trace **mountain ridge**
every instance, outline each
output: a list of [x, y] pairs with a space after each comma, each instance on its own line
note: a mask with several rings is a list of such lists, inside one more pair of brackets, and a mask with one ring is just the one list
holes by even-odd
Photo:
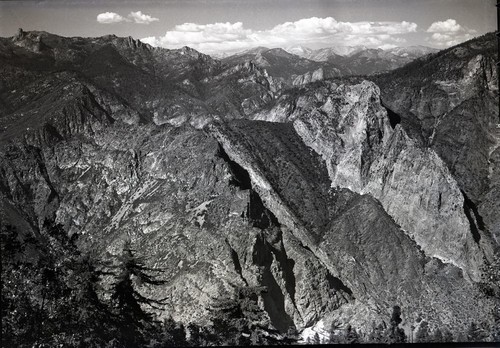
[[[59, 224], [68, 235], [77, 237], [79, 248], [99, 256], [119, 254], [127, 240], [137, 249], [148, 253], [147, 267], [163, 269], [165, 285], [141, 290], [156, 299], [169, 298], [168, 305], [158, 313], [162, 319], [171, 315], [176, 321], [209, 325], [214, 319], [209, 308], [220, 298], [231, 295], [239, 287], [265, 287], [268, 291], [255, 296], [269, 326], [284, 335], [290, 327], [302, 331], [338, 321], [369, 333], [373, 321], [388, 323], [392, 306], [400, 305], [404, 314], [403, 323], [409, 336], [411, 325], [424, 318], [432, 327], [445, 327], [459, 336], [473, 318], [489, 329], [495, 325], [492, 313], [497, 300], [482, 290], [487, 261], [494, 258], [495, 213], [484, 213], [496, 205], [496, 151], [489, 141], [480, 150], [493, 150], [486, 165], [482, 160], [478, 168], [490, 170], [487, 188], [478, 197], [469, 193], [476, 185], [471, 172], [451, 170], [447, 153], [442, 131], [429, 140], [426, 118], [413, 117], [400, 101], [412, 90], [397, 74], [405, 74], [425, 87], [433, 79], [421, 80], [410, 66], [370, 79], [339, 76], [314, 80], [310, 70], [298, 76], [297, 85], [250, 60], [227, 64], [186, 48], [175, 50], [153, 49], [126, 38], [71, 39], [26, 33], [29, 42], [17, 45], [14, 38], [0, 40], [0, 71], [5, 78], [0, 87], [0, 104], [6, 106], [0, 115], [0, 186], [2, 219], [41, 238], [49, 238], [45, 220]], [[462, 85], [475, 87], [463, 92], [465, 105], [454, 115], [463, 122], [470, 122], [464, 107], [470, 102], [487, 122], [492, 116], [495, 73], [490, 68], [489, 43], [480, 39], [418, 61], [413, 66], [434, 60], [432, 76], [459, 82], [474, 72]], [[485, 128], [465, 129], [475, 139], [482, 137]], [[455, 99], [447, 84], [440, 84], [441, 94]], [[443, 71], [448, 61], [456, 61], [457, 68]]]

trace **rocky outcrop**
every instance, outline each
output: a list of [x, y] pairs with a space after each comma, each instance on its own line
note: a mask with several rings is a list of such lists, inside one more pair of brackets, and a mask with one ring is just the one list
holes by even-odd
[[[402, 126], [412, 138], [422, 142], [433, 149], [444, 161], [466, 196], [476, 205], [481, 207], [478, 211], [479, 215], [490, 215], [495, 207], [489, 196], [496, 185], [489, 173], [495, 171], [496, 162], [493, 158], [498, 141], [496, 126], [498, 122], [498, 78], [496, 66], [497, 42], [493, 32], [478, 38], [421, 59], [391, 73], [374, 79], [381, 88], [384, 103], [402, 117]], [[499, 231], [494, 222], [480, 232], [486, 234], [492, 233], [498, 239]]]
[[63, 225], [70, 235], [78, 234], [82, 250], [94, 250], [99, 255], [119, 253], [123, 240], [130, 239], [137, 250], [148, 250], [148, 265], [165, 269], [166, 286], [151, 290], [150, 295], [160, 298], [169, 297], [169, 304], [164, 313], [184, 322], [206, 323], [210, 318], [207, 309], [217, 298], [232, 294], [235, 287], [265, 286], [267, 290], [261, 300], [273, 326], [284, 332], [291, 326], [303, 327], [310, 324], [349, 301], [351, 297], [316, 256], [301, 246], [280, 224], [266, 208], [239, 166], [227, 156], [214, 139], [190, 127], [164, 127], [140, 126], [115, 123], [84, 138], [76, 136], [52, 145], [21, 152], [16, 148], [4, 149], [2, 153], [2, 204], [15, 212], [6, 216], [9, 223], [19, 223], [19, 216], [30, 222], [34, 231], [38, 231], [47, 217]]
[[207, 88], [210, 92], [210, 96], [206, 101], [210, 108], [219, 114], [226, 115], [226, 118], [236, 118], [245, 117], [266, 106], [276, 99], [285, 87], [282, 81], [274, 77], [269, 75], [267, 71], [251, 62], [246, 62], [230, 67], [212, 80], [207, 83]]
[[[330, 82], [326, 82], [293, 98], [283, 96], [276, 107], [268, 113], [257, 114], [258, 119], [268, 116], [272, 121], [293, 122], [294, 127], [305, 143], [319, 153], [325, 161], [333, 187], [345, 187], [360, 193], [368, 193], [380, 201], [385, 209], [395, 220], [422, 248], [427, 254], [460, 267], [475, 280], [479, 279], [483, 255], [473, 233], [473, 227], [464, 211], [465, 199], [458, 185], [441, 159], [432, 150], [424, 148], [407, 136], [403, 128], [395, 122], [392, 126], [388, 111], [381, 105], [379, 88], [372, 82], [364, 81], [353, 85]], [[294, 108], [284, 108], [283, 104], [292, 104]]]
[[[210, 126], [212, 132], [223, 146], [229, 157], [241, 165], [249, 174], [253, 189], [257, 191], [265, 205], [275, 216], [278, 221], [287, 228], [302, 247], [317, 257], [329, 270], [337, 283], [354, 299], [346, 309], [354, 303], [370, 313], [381, 313], [393, 303], [401, 303], [418, 313], [422, 301], [417, 299], [425, 292], [420, 287], [424, 284], [435, 284], [435, 290], [429, 290], [434, 299], [441, 290], [440, 281], [427, 269], [434, 267], [460, 273], [454, 266], [444, 266], [440, 261], [427, 259], [417, 246], [394, 222], [378, 202], [369, 195], [359, 195], [345, 189], [331, 190], [325, 167], [319, 177], [309, 174], [300, 179], [300, 185], [293, 179], [311, 168], [319, 169], [324, 165], [312, 154], [311, 162], [301, 162], [295, 158], [305, 159], [307, 150], [293, 131], [291, 125], [260, 122], [238, 121], [228, 125], [216, 124]], [[448, 321], [447, 316], [425, 308], [441, 320]], [[344, 308], [330, 314], [341, 319]], [[471, 290], [465, 279], [460, 276], [462, 285]], [[449, 308], [462, 305], [458, 303], [446, 303]], [[463, 302], [465, 294], [456, 294]], [[452, 277], [449, 281], [454, 282], [458, 279]], [[290, 156], [288, 161], [281, 160]], [[293, 208], [300, 204], [300, 209]]]
[[299, 86], [307, 84], [313, 82], [320, 81], [326, 78], [335, 77], [333, 76], [329, 76], [329, 74], [325, 75], [323, 68], [317, 68], [319, 69], [312, 71], [314, 72], [308, 72], [302, 75], [297, 76], [293, 81], [292, 85], [295, 86]]
[[340, 66], [325, 62], [321, 63], [300, 57], [294, 54], [291, 54], [280, 48], [270, 49], [259, 47], [247, 51], [224, 58], [222, 61], [229, 65], [236, 65], [251, 62], [260, 68], [264, 69], [272, 76], [279, 79], [288, 86], [299, 85], [322, 79], [341, 75], [347, 72]]

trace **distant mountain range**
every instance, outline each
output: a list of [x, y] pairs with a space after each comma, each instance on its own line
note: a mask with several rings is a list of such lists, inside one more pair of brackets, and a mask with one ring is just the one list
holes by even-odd
[[363, 50], [368, 49], [366, 46], [340, 46], [330, 47], [318, 49], [311, 49], [306, 47], [300, 46], [293, 46], [284, 48], [289, 52], [300, 56], [306, 58], [317, 61], [324, 61], [328, 60], [328, 57], [332, 55], [347, 56], [351, 54], [356, 53]]
[[229, 64], [242, 63], [246, 61], [252, 61], [258, 66], [265, 69], [275, 77], [280, 77], [295, 85], [320, 79], [339, 76], [352, 75], [369, 75], [391, 71], [404, 65], [418, 58], [439, 51], [433, 48], [422, 46], [396, 47], [388, 50], [368, 48], [364, 46], [343, 46], [324, 48], [313, 50], [309, 48], [300, 46], [294, 46], [283, 49], [260, 47], [251, 49], [222, 58], [224, 62]]
[[230, 65], [240, 64], [251, 61], [259, 67], [265, 69], [268, 73], [274, 77], [283, 79], [288, 84], [293, 84], [297, 77], [308, 74], [310, 75], [317, 71], [321, 71], [321, 73], [317, 73], [319, 79], [345, 75], [351, 73], [351, 71], [331, 62], [321, 62], [315, 61], [292, 54], [280, 48], [269, 49], [264, 47], [259, 47], [221, 59], [223, 62]]
[[423, 56], [430, 53], [434, 53], [440, 50], [429, 47], [419, 45], [415, 46], [401, 47], [397, 47], [385, 50], [381, 49], [372, 49], [362, 45], [358, 45], [356, 46], [339, 46], [323, 48], [314, 50], [303, 46], [296, 46], [286, 47], [285, 50], [290, 53], [297, 55], [301, 57], [316, 61], [327, 61], [332, 56], [338, 56], [349, 57], [363, 51], [381, 51], [391, 55], [397, 56], [397, 57], [413, 59]]

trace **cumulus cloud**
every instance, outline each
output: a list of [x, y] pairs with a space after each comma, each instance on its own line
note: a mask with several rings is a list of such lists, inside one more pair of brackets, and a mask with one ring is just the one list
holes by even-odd
[[449, 47], [471, 39], [476, 31], [465, 27], [461, 25], [454, 19], [448, 19], [444, 21], [437, 21], [432, 23], [427, 30], [428, 33], [432, 33], [432, 35], [426, 39], [430, 44], [441, 47]]
[[463, 30], [462, 26], [455, 21], [457, 20], [452, 19], [448, 19], [445, 21], [441, 21], [433, 22], [429, 28], [428, 27], [427, 32], [433, 33], [454, 32], [458, 32], [462, 30]]
[[102, 24], [109, 24], [122, 22], [126, 21], [130, 21], [128, 19], [116, 13], [112, 12], [106, 12], [97, 15], [97, 22], [101, 23]]
[[123, 22], [134, 22], [138, 24], [149, 24], [155, 21], [159, 21], [159, 19], [146, 14], [143, 14], [142, 11], [138, 11], [134, 12], [130, 12], [128, 16], [124, 17], [116, 13], [112, 12], [108, 12], [102, 13], [97, 15], [97, 21], [102, 24], [109, 24]]
[[184, 46], [189, 46], [206, 53], [213, 53], [223, 51], [235, 51], [260, 46], [277, 47], [285, 45], [349, 45], [356, 45], [379, 46], [403, 42], [406, 40], [400, 36], [417, 31], [417, 24], [410, 22], [340, 22], [331, 17], [322, 18], [313, 17], [291, 22], [281, 23], [270, 29], [264, 30], [258, 30], [246, 29], [241, 22], [231, 23], [220, 23], [204, 24], [186, 23], [176, 26], [160, 37], [148, 37], [141, 40], [152, 45], [168, 48], [178, 48]]
[[137, 12], [129, 12], [131, 13], [127, 16], [133, 19], [135, 23], [142, 24], [150, 24], [150, 23], [155, 21], [159, 21], [159, 19], [146, 14], [144, 14], [140, 11], [135, 11]]

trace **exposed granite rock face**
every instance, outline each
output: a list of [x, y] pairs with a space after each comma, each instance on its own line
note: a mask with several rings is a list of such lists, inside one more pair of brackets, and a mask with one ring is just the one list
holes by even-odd
[[[213, 138], [188, 126], [175, 127], [138, 124], [135, 110], [121, 100], [89, 83], [85, 85], [71, 75], [55, 74], [53, 79], [45, 79], [47, 89], [37, 89], [39, 81], [25, 89], [33, 92], [32, 105], [16, 104], [16, 97], [8, 102], [19, 111], [2, 120], [10, 127], [15, 124], [18, 131], [2, 133], [1, 168], [2, 209], [8, 222], [30, 229], [35, 234], [41, 233], [44, 220], [48, 218], [62, 224], [70, 235], [79, 233], [82, 250], [95, 250], [98, 254], [119, 252], [124, 239], [130, 238], [137, 249], [148, 252], [150, 266], [166, 268], [167, 285], [151, 294], [160, 298], [168, 297], [172, 304], [164, 311], [179, 320], [205, 323], [209, 320], [207, 308], [214, 299], [232, 293], [234, 286], [267, 286], [269, 292], [262, 295], [261, 301], [275, 327], [285, 332], [289, 326], [306, 326], [348, 301], [349, 295], [329, 281], [331, 276], [326, 267], [311, 254], [301, 252], [296, 246], [284, 247], [279, 225], [269, 223], [269, 216], [259, 197], [232, 166]], [[35, 113], [40, 98], [46, 108], [37, 110], [44, 117], [38, 118], [22, 110]], [[311, 283], [329, 285], [311, 293]], [[290, 259], [287, 252], [293, 252], [298, 258]]]
[[[275, 327], [284, 332], [291, 326], [303, 327], [312, 323], [347, 302], [351, 297], [333, 279], [328, 269], [286, 232], [267, 209], [235, 163], [231, 161], [213, 138], [190, 127], [168, 127], [138, 126], [115, 123], [85, 139], [76, 135], [54, 145], [23, 152], [17, 147], [4, 149], [2, 153], [2, 192], [2, 204], [15, 211], [8, 218], [14, 224], [19, 217], [31, 223], [33, 231], [38, 231], [45, 218], [54, 218], [66, 228], [69, 234], [80, 234], [81, 248], [95, 250], [98, 254], [119, 252], [124, 239], [130, 238], [138, 250], [148, 250], [148, 265], [164, 268], [167, 286], [154, 289], [153, 296], [169, 298], [170, 304], [165, 311], [179, 321], [205, 323], [209, 320], [207, 308], [218, 297], [231, 294], [235, 286], [266, 286], [269, 292], [262, 294], [262, 303]], [[311, 286], [318, 286], [317, 291], [311, 291]]]
[[369, 171], [369, 180], [363, 191], [371, 193], [380, 200], [389, 214], [395, 217], [400, 225], [409, 233], [428, 255], [440, 258], [443, 262], [450, 262], [461, 268], [475, 280], [479, 280], [483, 253], [477, 241], [464, 208], [466, 202], [456, 182], [450, 174], [442, 160], [431, 150], [418, 147], [406, 134], [398, 124], [393, 135], [385, 146], [384, 151], [372, 164]]
[[[426, 144], [436, 151], [445, 162], [464, 193], [473, 204], [479, 207], [478, 211], [479, 215], [491, 215], [497, 204], [491, 200], [491, 195], [495, 190], [496, 183], [490, 173], [495, 171], [498, 164], [493, 157], [499, 141], [496, 125], [500, 122], [498, 116], [498, 75], [496, 65], [498, 48], [495, 34], [491, 33], [416, 61], [389, 74], [380, 76], [374, 79], [382, 91], [382, 99], [386, 105], [401, 116], [403, 127], [411, 137]], [[499, 234], [498, 224], [493, 223], [479, 233], [492, 233], [498, 241]]]
[[356, 191], [361, 191], [369, 168], [372, 162], [379, 154], [382, 144], [386, 143], [392, 132], [385, 110], [380, 106], [377, 87], [373, 84], [365, 81], [360, 84], [348, 86], [344, 85], [331, 85], [329, 95], [323, 96], [324, 104], [319, 107], [315, 102], [312, 110], [304, 112], [294, 122], [294, 126], [306, 143], [313, 148], [325, 158], [333, 186], [347, 187]]
[[[285, 225], [305, 250], [313, 254], [325, 265], [341, 288], [354, 298], [346, 307], [341, 307], [330, 315], [341, 319], [354, 306], [368, 313], [381, 313], [390, 307], [390, 303], [401, 303], [413, 313], [421, 311], [432, 312], [432, 316], [446, 322], [451, 322], [443, 306], [454, 312], [464, 303], [465, 298], [463, 294], [456, 293], [457, 298], [461, 298], [460, 302], [444, 301], [439, 293], [449, 285], [451, 290], [458, 280], [467, 291], [474, 291], [469, 283], [460, 275], [461, 271], [454, 266], [442, 264], [439, 260], [426, 258], [415, 242], [408, 237], [395, 223], [378, 202], [369, 195], [360, 195], [345, 189], [336, 190], [331, 188], [325, 169], [315, 155], [304, 156], [309, 150], [300, 141], [289, 124], [271, 124], [263, 122], [235, 121], [229, 124], [212, 124], [210, 128], [231, 158], [248, 171], [252, 186], [258, 193], [264, 203], [281, 224]], [[293, 173], [306, 172], [314, 167], [317, 178], [310, 174], [300, 179], [301, 185], [296, 184]], [[438, 304], [439, 310], [435, 311], [423, 304], [425, 300], [420, 296], [431, 296]], [[451, 272], [450, 280], [440, 272]], [[363, 319], [359, 317], [354, 320], [362, 326]], [[295, 209], [299, 202], [301, 209]], [[288, 161], [281, 160], [290, 157]]]
[[490, 165], [489, 168], [489, 176], [488, 176], [490, 183], [488, 191], [482, 196], [482, 201], [478, 207], [478, 211], [480, 212], [483, 223], [488, 226], [492, 234], [496, 241], [496, 243], [500, 245], [500, 214], [498, 214], [500, 207], [500, 200], [497, 198], [500, 197], [500, 130], [497, 130], [497, 142], [496, 146], [489, 156]]
[[285, 85], [278, 79], [269, 75], [266, 70], [260, 68], [251, 62], [245, 62], [229, 68], [214, 78], [207, 82], [207, 90], [210, 91], [210, 95], [206, 102], [212, 110], [220, 115], [225, 115], [226, 119], [245, 117], [266, 106], [273, 101], [280, 93]]
[[[333, 187], [345, 187], [360, 193], [369, 193], [379, 200], [385, 209], [406, 232], [422, 247], [426, 254], [454, 264], [461, 268], [472, 278], [478, 280], [482, 263], [482, 253], [471, 230], [470, 222], [464, 210], [465, 200], [456, 182], [443, 162], [435, 152], [422, 146], [407, 136], [403, 128], [396, 124], [392, 129], [390, 117], [380, 101], [380, 91], [373, 82], [364, 81], [355, 85], [338, 84], [334, 82], [325, 82], [298, 94], [292, 102], [288, 96], [282, 97], [275, 108], [268, 113], [272, 121], [293, 121], [294, 127], [305, 143], [322, 156], [326, 163]], [[255, 117], [262, 118], [267, 116], [263, 111]], [[294, 108], [287, 108], [282, 105], [294, 105]]]
[[[207, 309], [212, 301], [239, 286], [266, 286], [269, 292], [262, 294], [261, 302], [273, 326], [284, 332], [289, 326], [306, 327], [324, 318], [339, 318], [362, 327], [372, 325], [366, 318], [379, 319], [387, 317], [391, 304], [398, 303], [413, 313], [426, 310], [417, 299], [424, 294], [436, 299], [440, 296], [432, 290], [430, 295], [419, 288], [425, 284], [436, 290], [435, 279], [425, 273], [426, 260], [415, 244], [397, 226], [371, 196], [360, 196], [347, 190], [331, 190], [327, 170], [320, 157], [303, 144], [291, 125], [245, 122], [239, 121], [216, 134], [223, 148], [209, 135], [190, 127], [140, 126], [116, 122], [88, 137], [72, 135], [66, 140], [30, 153], [19, 153], [18, 146], [2, 149], [2, 168], [12, 168], [2, 174], [2, 203], [14, 212], [7, 217], [13, 222], [21, 216], [26, 221], [54, 216], [71, 233], [80, 234], [81, 248], [118, 254], [123, 240], [129, 238], [139, 250], [148, 250], [148, 265], [165, 268], [166, 285], [151, 291], [150, 295], [169, 298], [171, 305], [164, 311], [178, 320], [206, 323], [209, 318]], [[475, 303], [464, 301], [464, 296], [476, 292], [452, 267], [451, 281], [459, 284], [455, 297], [469, 314], [482, 318]], [[437, 301], [442, 312], [429, 310], [429, 318], [452, 326], [460, 315], [456, 302]], [[231, 139], [229, 143], [224, 140], [223, 135]], [[32, 223], [33, 231], [40, 229]]]
[[297, 76], [293, 81], [293, 86], [298, 86], [305, 85], [312, 82], [320, 81], [325, 79], [334, 77], [338, 76], [337, 74], [333, 74], [327, 70], [326, 73], [324, 69], [320, 67], [316, 70]]

